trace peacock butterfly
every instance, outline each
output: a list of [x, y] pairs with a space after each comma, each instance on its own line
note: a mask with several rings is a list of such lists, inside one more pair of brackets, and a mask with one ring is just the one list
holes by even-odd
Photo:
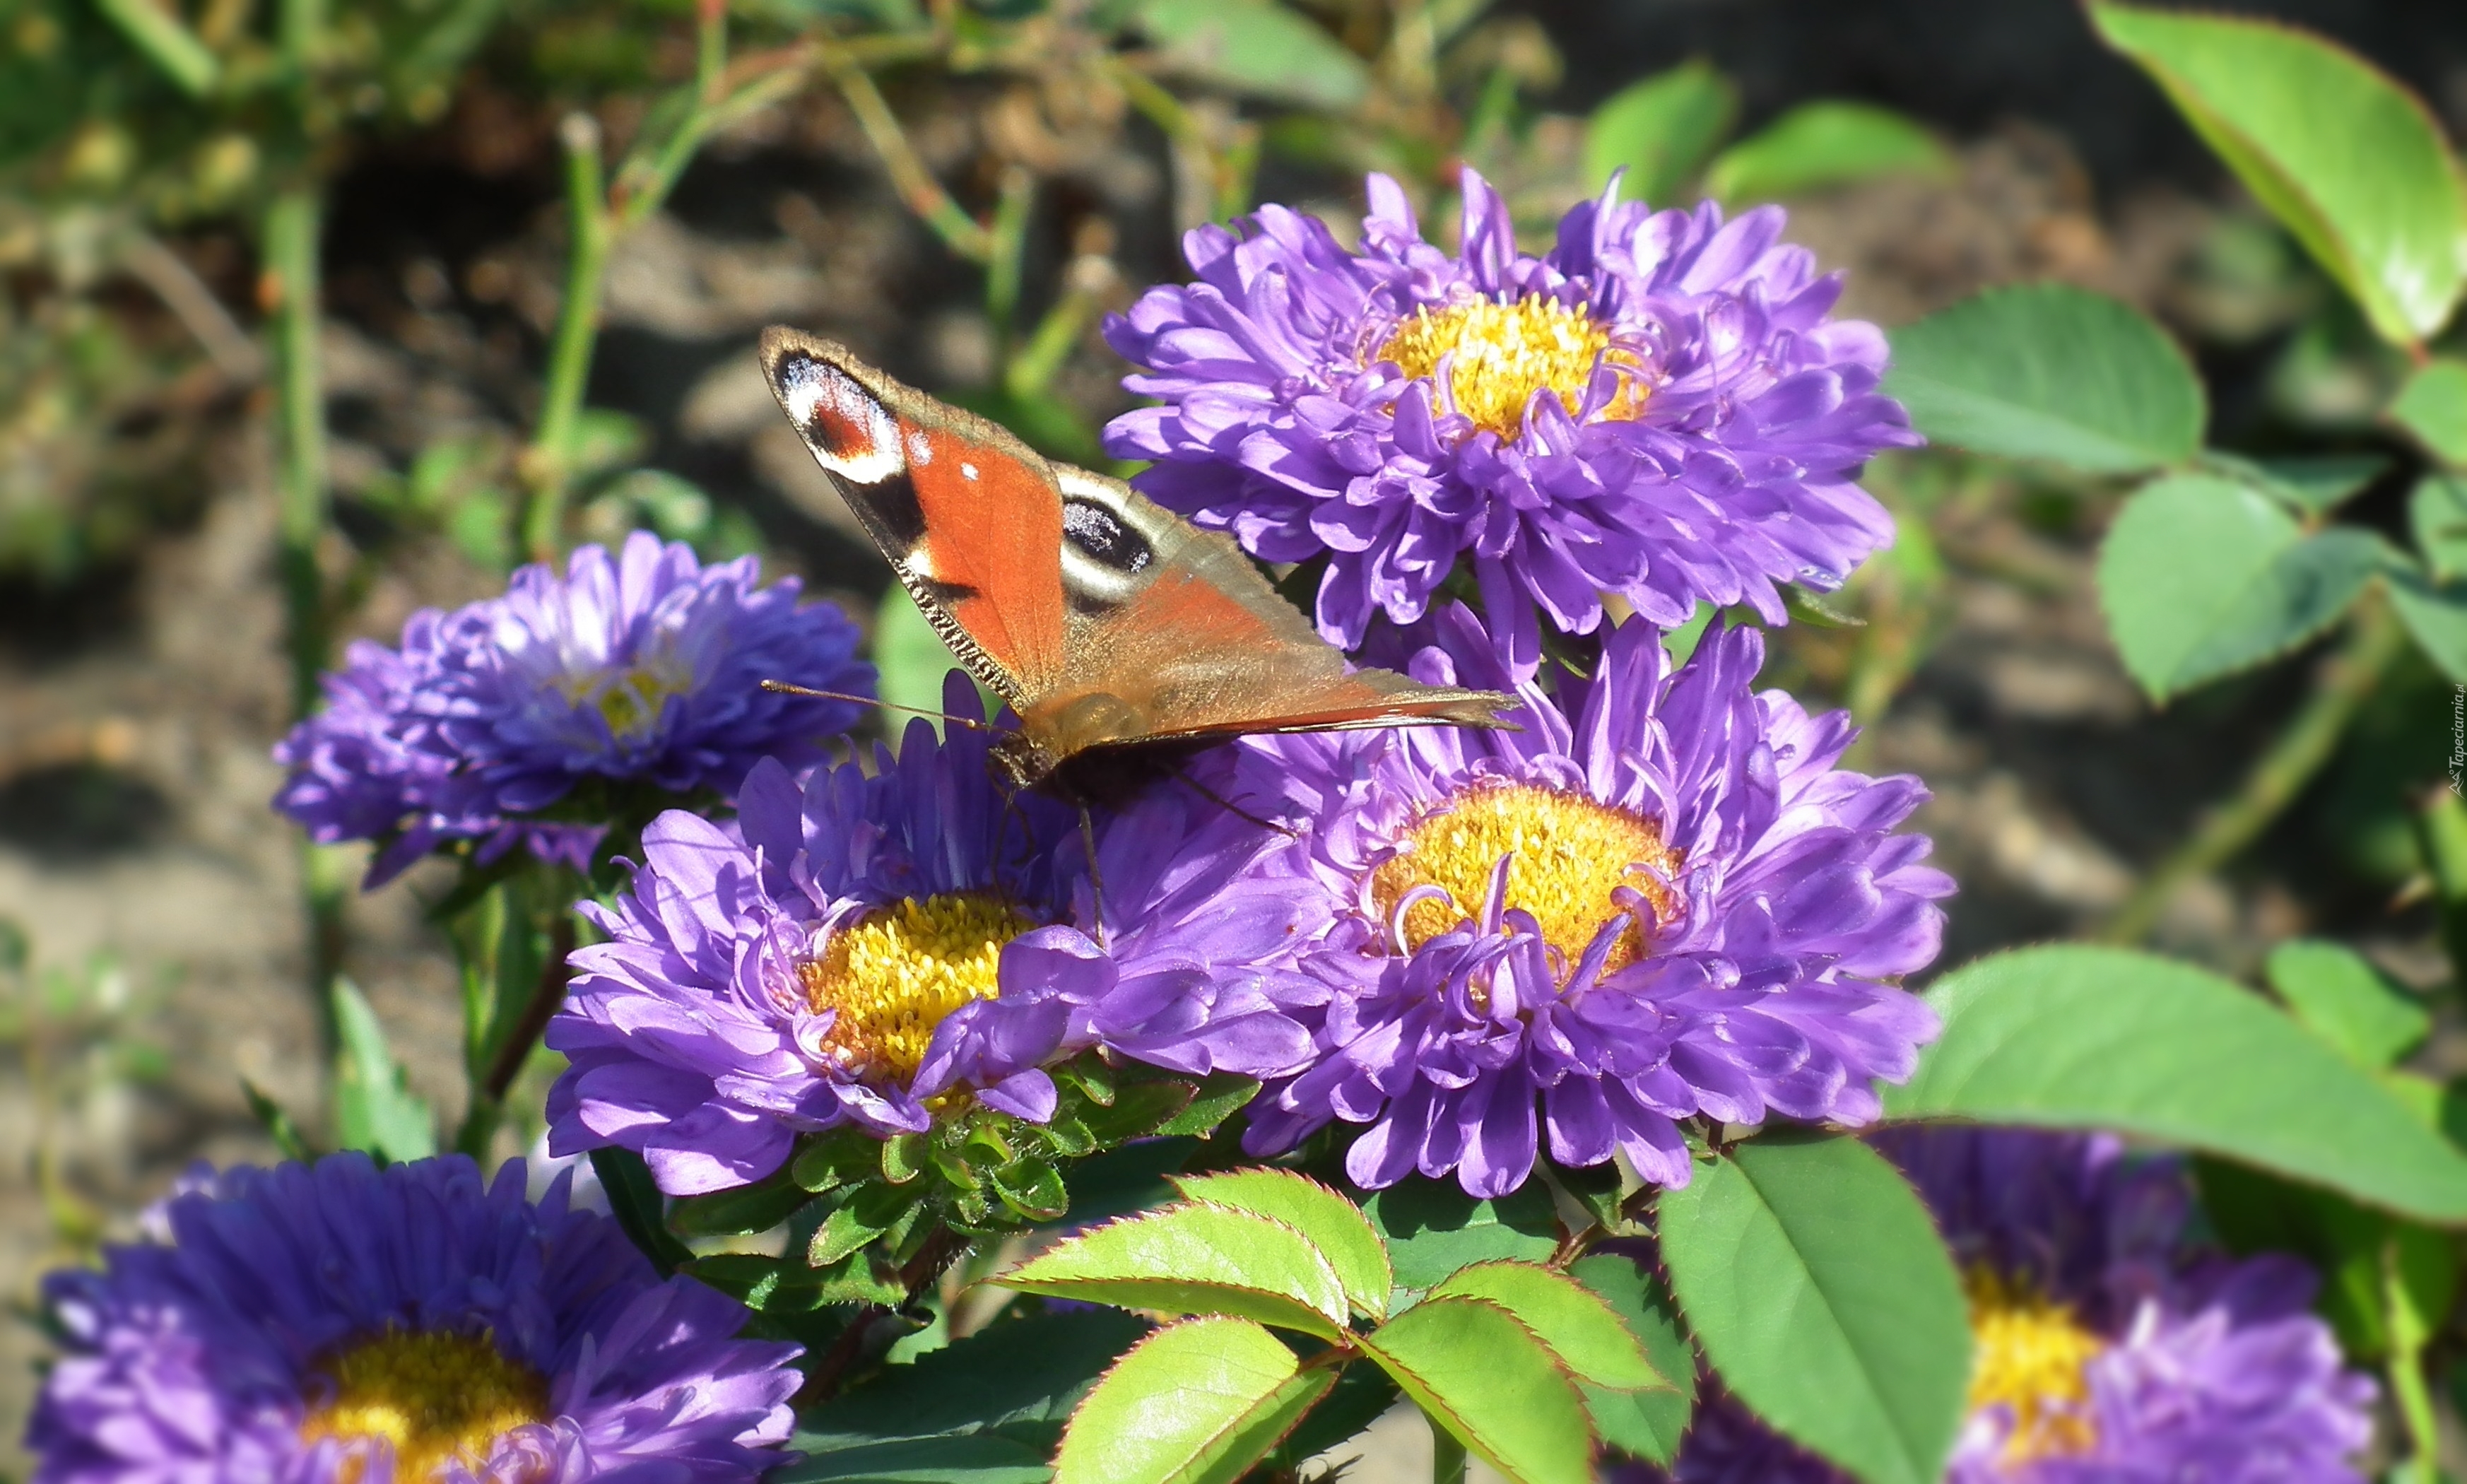
[[1354, 668], [1284, 600], [1226, 534], [1200, 529], [1114, 479], [1043, 459], [1003, 427], [907, 387], [828, 340], [775, 326], [760, 338], [760, 366], [780, 405], [933, 625], [970, 671], [1014, 709], [1020, 725], [997, 743], [994, 755], [1023, 788], [1049, 781], [1084, 799], [1132, 758], [1243, 734], [1416, 725], [1505, 726], [1494, 714], [1516, 699], [1498, 692], [1429, 686], [1382, 668]]

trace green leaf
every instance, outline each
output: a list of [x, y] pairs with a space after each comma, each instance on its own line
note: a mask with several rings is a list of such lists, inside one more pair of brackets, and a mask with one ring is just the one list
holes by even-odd
[[2300, 516], [2319, 518], [2360, 492], [2390, 467], [2390, 460], [2380, 455], [2338, 455], [2254, 461], [2210, 449], [2202, 455], [2201, 462], [2278, 500]]
[[2425, 562], [2436, 578], [2447, 580], [2467, 574], [2467, 477], [2433, 471], [2418, 481], [2410, 497], [2410, 522], [2414, 542]]
[[1884, 389], [1906, 403], [1914, 425], [1934, 441], [2009, 458], [2047, 460], [2089, 473], [2120, 475], [2183, 462], [2198, 453], [2207, 414], [2203, 386], [2181, 349], [2153, 323], [2127, 305], [2086, 290], [2050, 283], [1990, 290], [1895, 332]]
[[1158, 47], [1165, 61], [1175, 70], [1262, 97], [1312, 107], [1345, 111], [1363, 99], [1369, 84], [1368, 68], [1330, 34], [1303, 16], [1270, 0], [1143, 0], [1133, 13], [1133, 24]]
[[1180, 1170], [1201, 1145], [1194, 1137], [1146, 1138], [1096, 1155], [1072, 1166], [1068, 1178], [1071, 1203], [1067, 1218], [1075, 1225], [1081, 1225], [1169, 1203], [1175, 1195], [1165, 1177]]
[[1255, 1079], [1236, 1073], [1218, 1071], [1206, 1076], [1190, 1102], [1156, 1127], [1156, 1134], [1166, 1135], [1210, 1135], [1228, 1116], [1247, 1106], [1256, 1095], [1261, 1085]]
[[2197, 474], [2163, 478], [2135, 494], [2116, 520], [2101, 549], [2097, 572], [2102, 604], [2124, 665], [2154, 700], [2162, 701], [2207, 681], [2285, 653], [2335, 623], [2385, 559], [2387, 547], [2361, 528], [2334, 527], [2308, 536], [2282, 507], [2256, 491], [2216, 476]]
[[1780, 1135], [1741, 1143], [1730, 1158], [1698, 1165], [1692, 1182], [1659, 1198], [1659, 1231], [1675, 1295], [1708, 1359], [1741, 1401], [1785, 1434], [1876, 1484], [1935, 1484], [1964, 1414], [1971, 1344], [1959, 1281], [1924, 1206], [1886, 1159], [1852, 1137]]
[[2299, 938], [2280, 943], [2267, 959], [2266, 976], [2299, 1023], [2357, 1065], [2370, 1071], [2388, 1068], [2425, 1040], [2431, 1025], [2431, 1015], [2415, 999], [2381, 974], [2367, 959], [2341, 944]]
[[1544, 1260], [1555, 1252], [1559, 1242], [1558, 1224], [1548, 1194], [1537, 1180], [1497, 1201], [1477, 1201], [1463, 1193], [1456, 1181], [1414, 1177], [1370, 1196], [1363, 1207], [1387, 1243], [1396, 1284], [1408, 1290], [1427, 1290], [1454, 1271], [1474, 1263], [1499, 1259]]
[[2366, 1203], [2445, 1224], [2467, 1221], [2467, 1158], [2422, 1123], [2391, 1093], [2252, 993], [2198, 969], [2145, 954], [2086, 945], [2054, 945], [1995, 955], [1946, 975], [1925, 996], [1944, 1026], [1908, 1084], [1884, 1090], [1887, 1114], [1897, 1119], [1945, 1118], [2043, 1127], [2111, 1130], [2232, 1158], [2345, 1193]]
[[172, 8], [147, 0], [97, 0], [97, 8], [169, 79], [192, 99], [203, 99], [213, 92], [220, 79], [219, 59], [179, 17]]
[[1301, 1372], [1294, 1353], [1267, 1330], [1243, 1318], [1211, 1317], [1187, 1320], [1161, 1328], [1121, 1358], [1074, 1413], [1055, 1459], [1054, 1484], [1231, 1484], [1280, 1441], [1333, 1383], [1336, 1371], [1324, 1365]]
[[2092, 22], [2106, 41], [2150, 73], [2207, 143], [2361, 306], [2377, 332], [2396, 345], [2414, 343], [2443, 326], [2463, 280], [2459, 244], [2467, 223], [2458, 176], [2438, 126], [2416, 99], [2367, 63], [2317, 36], [2269, 22], [2094, 3]]
[[1042, 1450], [997, 1434], [967, 1434], [957, 1436], [896, 1440], [809, 1455], [764, 1476], [769, 1484], [1046, 1484], [1052, 1474]]
[[284, 1158], [305, 1163], [314, 1161], [316, 1152], [286, 1110], [244, 1076], [240, 1081], [243, 1093], [251, 1112]]
[[1628, 199], [1666, 206], [1731, 130], [1738, 110], [1737, 86], [1708, 61], [1694, 59], [1634, 83], [1612, 96], [1595, 110], [1586, 125], [1586, 176], [1593, 189], [1599, 190], [1616, 170], [1627, 170], [1620, 194]]
[[1581, 1396], [1551, 1352], [1506, 1310], [1481, 1298], [1455, 1297], [1425, 1300], [1358, 1342], [1429, 1417], [1517, 1484], [1581, 1484], [1590, 1479], [1594, 1436]]
[[1725, 202], [1742, 204], [1776, 199], [1897, 171], [1939, 177], [1952, 175], [1957, 165], [1951, 153], [1928, 129], [1898, 112], [1869, 104], [1839, 101], [1814, 101], [1792, 108], [1755, 134], [1725, 149], [1705, 170], [1706, 192]]
[[2467, 464], [2467, 363], [2436, 357], [2414, 371], [2388, 410], [2389, 417], [2403, 427], [2441, 462], [2455, 467]]
[[589, 1156], [593, 1170], [609, 1202], [612, 1213], [634, 1245], [649, 1258], [663, 1278], [672, 1274], [681, 1263], [690, 1260], [693, 1254], [666, 1227], [664, 1200], [639, 1152], [612, 1146], [594, 1149]]
[[1392, 1378], [1374, 1364], [1347, 1364], [1331, 1391], [1260, 1464], [1268, 1479], [1295, 1478], [1306, 1462], [1360, 1434], [1394, 1405], [1399, 1398], [1399, 1389]]
[[363, 994], [347, 979], [336, 978], [331, 992], [339, 1042], [334, 1097], [336, 1135], [340, 1148], [367, 1151], [384, 1164], [432, 1157], [437, 1149], [434, 1123], [428, 1104], [409, 1091], [406, 1070], [392, 1056], [383, 1028]]
[[2437, 667], [2453, 682], [2467, 684], [2467, 580], [2453, 580], [2435, 588], [2419, 574], [2400, 569], [2385, 572], [2386, 585], [2393, 606], [2407, 629]]
[[1394, 1283], [1387, 1253], [1378, 1234], [1361, 1209], [1331, 1189], [1295, 1172], [1269, 1168], [1256, 1168], [1225, 1173], [1176, 1178], [1173, 1182], [1185, 1197], [1215, 1205], [1247, 1211], [1283, 1223], [1312, 1243], [1337, 1274], [1355, 1312], [1375, 1321], [1386, 1317], [1388, 1294]]
[[1656, 1372], [1672, 1383], [1664, 1389], [1623, 1391], [1587, 1384], [1580, 1387], [1605, 1447], [1663, 1465], [1673, 1460], [1696, 1401], [1696, 1364], [1693, 1349], [1682, 1331], [1671, 1300], [1652, 1273], [1630, 1257], [1599, 1252], [1577, 1261], [1570, 1274], [1604, 1299], [1641, 1341]]
[[1573, 1278], [1536, 1264], [1500, 1261], [1462, 1268], [1430, 1291], [1429, 1298], [1470, 1297], [1494, 1302], [1514, 1315], [1557, 1357], [1579, 1383], [1618, 1390], [1669, 1389], [1672, 1383], [1651, 1364], [1640, 1341], [1607, 1302]]
[[745, 1235], [765, 1232], [784, 1222], [812, 1196], [793, 1181], [784, 1169], [752, 1185], [678, 1199], [668, 1215], [673, 1229], [683, 1235]]
[[1006, 1288], [1052, 1296], [1169, 1312], [1247, 1317], [1336, 1340], [1343, 1333], [1348, 1307], [1345, 1288], [1325, 1257], [1295, 1229], [1269, 1218], [1215, 1206], [1189, 1204], [1111, 1223], [1056, 1245], [998, 1280]]
[[2300, 1256], [2322, 1276], [2315, 1307], [2336, 1329], [2342, 1348], [2357, 1360], [2373, 1360], [2387, 1354], [2390, 1344], [2386, 1285], [2394, 1267], [2408, 1295], [2426, 1312], [2446, 1314], [2455, 1295], [2456, 1266], [2448, 1235], [2362, 1207], [2335, 1194], [2300, 1186], [2223, 1161], [2203, 1158], [2194, 1161], [2203, 1208], [2228, 1248], [2240, 1254], [2274, 1252]]
[[802, 1452], [826, 1452], [895, 1439], [996, 1432], [1030, 1443], [1042, 1458], [1060, 1435], [1065, 1420], [1111, 1364], [1149, 1331], [1144, 1321], [1115, 1310], [1075, 1310], [1004, 1320], [905, 1364], [886, 1366], [874, 1379], [803, 1413], [793, 1446]]

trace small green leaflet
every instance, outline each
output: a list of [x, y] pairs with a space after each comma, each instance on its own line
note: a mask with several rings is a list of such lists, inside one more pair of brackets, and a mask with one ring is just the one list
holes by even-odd
[[1053, 1484], [1231, 1484], [1279, 1443], [1335, 1382], [1334, 1367], [1300, 1368], [1295, 1354], [1264, 1328], [1238, 1317], [1202, 1317], [1168, 1325], [1149, 1336], [1117, 1362], [1072, 1416], [1054, 1463]]
[[1294, 1227], [1246, 1211], [1194, 1203], [1111, 1223], [1052, 1247], [1000, 1279], [1002, 1285], [1027, 1293], [1178, 1313], [1234, 1315], [1303, 1331], [1333, 1341], [1343, 1335], [1349, 1306], [1344, 1285], [1325, 1257]]

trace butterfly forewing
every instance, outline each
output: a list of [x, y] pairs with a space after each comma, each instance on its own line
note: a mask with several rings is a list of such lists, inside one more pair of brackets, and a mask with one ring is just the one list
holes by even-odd
[[1227, 535], [1197, 528], [1115, 480], [1045, 461], [1003, 428], [906, 388], [826, 340], [776, 326], [762, 337], [762, 364], [774, 394], [925, 613], [966, 663], [1014, 706], [1039, 772], [1095, 749], [1237, 733], [1422, 724], [1492, 726], [1511, 696], [1423, 685], [1387, 670], [1354, 669], [1279, 596]]

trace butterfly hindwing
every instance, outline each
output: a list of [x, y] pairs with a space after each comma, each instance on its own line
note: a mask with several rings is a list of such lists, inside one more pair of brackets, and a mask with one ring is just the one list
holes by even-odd
[[926, 616], [982, 680], [1019, 707], [1061, 681], [1068, 663], [1062, 579], [1055, 554], [1063, 544], [1063, 505], [1052, 472], [1045, 461], [1001, 427], [922, 395], [866, 366], [833, 342], [775, 326], [764, 334], [760, 352], [767, 382], [816, 459], [841, 490]]

